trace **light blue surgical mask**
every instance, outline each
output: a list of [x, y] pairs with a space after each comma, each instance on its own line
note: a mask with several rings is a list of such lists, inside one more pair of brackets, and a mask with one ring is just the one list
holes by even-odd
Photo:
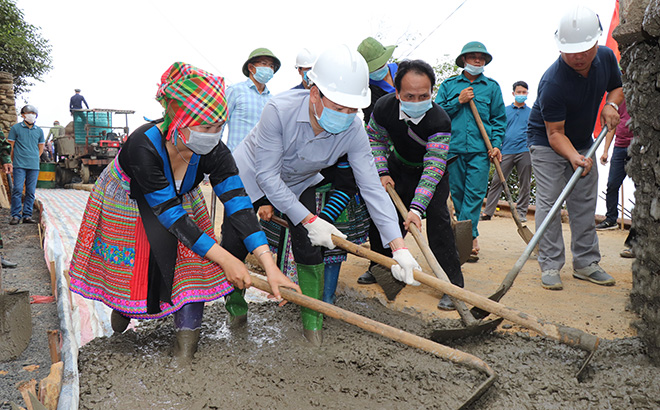
[[410, 117], [413, 118], [418, 118], [425, 114], [432, 107], [432, 103], [431, 99], [418, 102], [414, 102], [400, 101], [402, 111]]
[[308, 77], [308, 74], [309, 70], [308, 70], [304, 72], [303, 77], [303, 81], [309, 86], [311, 86], [311, 83]]
[[315, 106], [313, 103], [314, 115], [322, 128], [330, 134], [338, 134], [347, 130], [353, 122], [356, 116], [356, 113], [342, 113], [331, 109], [323, 105], [323, 110], [320, 117], [317, 116]]
[[385, 64], [384, 66], [369, 74], [369, 78], [372, 80], [376, 81], [380, 81], [384, 79], [387, 75], [389, 71], [389, 67]]
[[200, 132], [189, 129], [189, 135], [188, 139], [184, 143], [187, 147], [195, 153], [201, 155], [205, 155], [212, 151], [219, 143], [222, 135], [222, 130], [216, 133], [208, 133]]
[[524, 103], [527, 99], [528, 96], [526, 95], [515, 95], [515, 101], [518, 103]]
[[480, 67], [465, 63], [465, 67], [464, 68], [468, 73], [472, 75], [477, 76], [483, 73], [484, 69], [484, 66], [480, 66]]
[[273, 69], [269, 67], [255, 67], [256, 71], [253, 75], [254, 79], [258, 82], [262, 84], [266, 84], [273, 77], [274, 73]]

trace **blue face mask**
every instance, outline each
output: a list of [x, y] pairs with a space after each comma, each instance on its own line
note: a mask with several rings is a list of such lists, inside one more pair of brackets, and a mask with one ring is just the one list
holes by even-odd
[[387, 75], [389, 71], [389, 67], [385, 64], [384, 66], [369, 74], [369, 78], [372, 80], [376, 81], [380, 81], [384, 79]]
[[326, 107], [323, 104], [323, 110], [320, 118], [316, 114], [316, 109], [313, 103], [314, 115], [322, 128], [330, 134], [338, 134], [347, 130], [353, 122], [356, 116], [356, 113], [349, 114], [336, 111]]
[[308, 75], [309, 70], [308, 70], [304, 72], [303, 77], [303, 81], [309, 86], [311, 85], [309, 80]]
[[468, 73], [472, 75], [477, 76], [483, 73], [484, 69], [484, 66], [479, 67], [465, 63], [465, 67], [464, 68]]
[[262, 84], [265, 84], [273, 77], [274, 73], [273, 69], [269, 67], [255, 67], [257, 72], [253, 74], [254, 79], [258, 82]]
[[414, 102], [400, 101], [402, 111], [410, 117], [413, 118], [418, 118], [425, 114], [432, 107], [432, 103], [431, 99], [418, 102]]
[[527, 99], [527, 95], [515, 95], [515, 101], [518, 103], [524, 103]]

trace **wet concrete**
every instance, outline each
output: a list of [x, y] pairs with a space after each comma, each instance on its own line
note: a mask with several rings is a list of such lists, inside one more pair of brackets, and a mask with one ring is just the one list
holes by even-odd
[[[137, 330], [93, 341], [80, 350], [80, 409], [132, 409], [138, 402], [142, 408], [168, 409], [270, 408], [326, 408], [331, 409], [362, 408], [366, 409], [455, 408], [485, 379], [483, 375], [326, 317], [324, 325], [324, 345], [316, 349], [302, 339], [298, 307], [291, 304], [279, 309], [273, 304], [251, 305], [248, 326], [242, 330], [229, 330], [224, 323], [226, 316], [222, 305], [217, 303], [206, 308], [199, 349], [191, 367], [172, 368], [170, 354], [174, 333], [171, 318], [155, 321], [145, 321]], [[660, 406], [658, 368], [651, 365], [640, 341], [636, 338], [605, 340], [589, 367], [585, 381], [580, 384], [574, 377], [585, 356], [584, 352], [522, 333], [497, 333], [454, 343], [453, 347], [476, 355], [491, 365], [500, 377], [493, 387], [475, 404], [475, 408], [503, 409], [520, 408], [540, 409], [593, 408], [656, 408]], [[377, 301], [339, 296], [337, 305], [427, 338], [433, 329], [459, 326], [459, 320], [439, 319], [429, 322], [386, 309]]]

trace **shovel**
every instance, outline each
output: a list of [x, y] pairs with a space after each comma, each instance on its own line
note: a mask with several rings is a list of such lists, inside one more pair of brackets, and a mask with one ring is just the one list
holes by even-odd
[[[513, 203], [510, 191], [507, 183], [502, 171], [501, 166], [498, 160], [494, 158], [493, 162], [499, 177], [502, 183], [513, 218], [517, 226], [518, 233], [525, 242], [529, 243], [533, 236], [532, 232], [520, 221], [519, 216]], [[492, 145], [483, 124], [475, 104], [473, 100], [470, 100], [469, 104], [474, 116], [487, 148], [489, 152], [493, 149]]]
[[[434, 341], [442, 341], [466, 337], [492, 331], [500, 324], [503, 319], [501, 318], [488, 322], [480, 323], [474, 318], [462, 300], [450, 297], [456, 308], [463, 322], [466, 327], [462, 329], [457, 329], [437, 330], [434, 334]], [[409, 230], [414, 238], [428, 263], [436, 277], [441, 280], [446, 282], [450, 282], [446, 274], [438, 262], [427, 243], [423, 239], [419, 230], [415, 224], [409, 224]], [[385, 188], [404, 219], [408, 212], [403, 202], [395, 190], [393, 186], [388, 184]], [[391, 278], [391, 273], [387, 273]]]
[[[582, 174], [584, 167], [580, 166], [575, 169], [573, 174], [563, 190], [553, 205], [551, 209], [528, 244], [523, 253], [506, 276], [497, 290], [488, 299], [498, 302], [512, 286], [517, 276], [535, 248], [543, 235], [554, 218], [559, 212], [564, 202], [574, 188]], [[585, 156], [587, 159], [592, 157], [607, 133], [608, 128], [605, 124], [601, 132]], [[485, 318], [489, 313], [476, 307], [472, 309], [472, 314], [477, 318]]]
[[[376, 321], [313, 298], [298, 293], [290, 289], [280, 287], [280, 292], [283, 298], [296, 304], [316, 311], [328, 316], [348, 323], [370, 332], [383, 336], [411, 347], [425, 351], [443, 359], [484, 373], [488, 377], [459, 408], [464, 409], [483, 395], [488, 388], [495, 382], [496, 375], [492, 368], [476, 356], [436, 343], [432, 341]], [[250, 274], [254, 286], [266, 292], [272, 293], [270, 286], [260, 275]]]
[[4, 291], [2, 284], [2, 269], [0, 266], [0, 362], [16, 359], [25, 349], [30, 341], [32, 331], [31, 310], [28, 291]]
[[462, 265], [467, 261], [471, 254], [473, 245], [472, 228], [472, 220], [465, 220], [457, 221], [454, 211], [453, 202], [450, 194], [447, 201], [447, 204], [451, 219], [451, 223], [459, 256], [460, 265]]

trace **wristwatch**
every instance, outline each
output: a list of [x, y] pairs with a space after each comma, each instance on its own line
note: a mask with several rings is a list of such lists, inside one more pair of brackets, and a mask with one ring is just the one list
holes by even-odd
[[612, 102], [606, 102], [606, 105], [611, 105], [618, 113], [619, 107], [616, 103]]

